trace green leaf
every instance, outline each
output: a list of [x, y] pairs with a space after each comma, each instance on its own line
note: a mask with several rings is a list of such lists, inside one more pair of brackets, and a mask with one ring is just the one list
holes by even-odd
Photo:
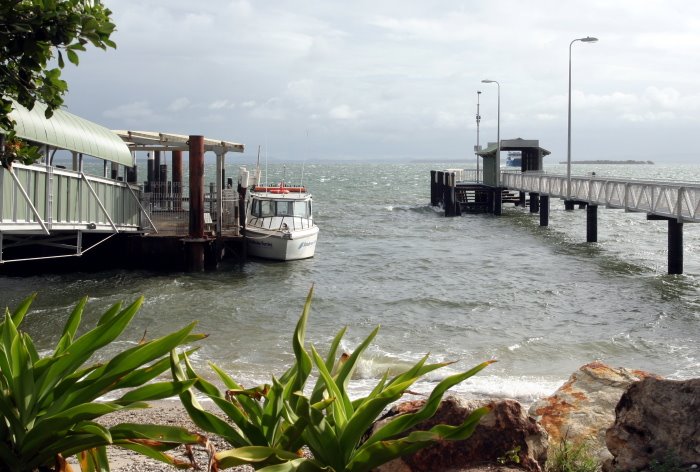
[[313, 358], [321, 376], [323, 377], [326, 387], [330, 395], [337, 400], [331, 405], [333, 421], [337, 429], [336, 433], [344, 427], [348, 419], [348, 416], [352, 414], [352, 411], [346, 411], [343, 400], [343, 394], [328, 370], [326, 368], [323, 360], [313, 346], [311, 346]]
[[191, 387], [195, 382], [195, 380], [187, 380], [189, 381], [178, 382], [180, 381], [151, 383], [129, 391], [113, 403], [123, 405], [127, 405], [136, 402], [159, 400], [172, 397], [177, 395]]
[[38, 293], [33, 293], [24, 299], [20, 304], [14, 311], [11, 316], [14, 326], [19, 326], [23, 320], [27, 313], [32, 303], [36, 297]]
[[72, 49], [67, 49], [66, 51], [69, 61], [76, 66], [79, 65], [79, 58], [76, 52]]
[[443, 395], [448, 389], [474, 375], [495, 361], [487, 361], [476, 366], [465, 372], [453, 375], [442, 380], [433, 390], [421, 409], [414, 413], [402, 415], [400, 415], [391, 420], [373, 434], [366, 442], [370, 444], [393, 436], [403, 431], [432, 416], [438, 408]]
[[62, 354], [71, 344], [73, 340], [82, 319], [82, 314], [88, 300], [88, 297], [83, 297], [76, 305], [74, 309], [71, 313], [66, 323], [61, 337], [54, 353], [55, 356]]
[[220, 452], [215, 455], [216, 460], [220, 468], [228, 468], [248, 464], [257, 464], [269, 461], [277, 462], [295, 460], [299, 459], [297, 455], [280, 449], [262, 446], [247, 446]]
[[491, 410], [487, 407], [476, 409], [460, 426], [452, 426], [441, 424], [435, 426], [428, 431], [417, 431], [410, 433], [407, 437], [394, 440], [387, 440], [371, 443], [364, 443], [360, 449], [354, 455], [347, 468], [348, 472], [357, 472], [370, 470], [398, 457], [413, 453], [440, 440], [460, 440], [467, 439], [473, 433], [481, 418]]
[[[224, 438], [236, 447], [249, 446], [249, 441], [244, 436], [226, 422], [214, 415], [204, 410], [190, 389], [180, 393], [179, 397], [185, 409], [194, 423], [205, 431], [217, 434]], [[173, 350], [171, 353], [171, 369], [173, 376], [176, 380], [183, 381], [187, 380], [185, 373], [179, 363], [179, 359], [177, 353]]]
[[[326, 358], [326, 366], [327, 370], [333, 372], [334, 365], [338, 348], [348, 327], [344, 327], [337, 333], [332, 342]], [[318, 401], [323, 397], [324, 385], [322, 377], [319, 376], [312, 392], [311, 399], [311, 403], [314, 403]], [[339, 366], [342, 361], [339, 360]]]

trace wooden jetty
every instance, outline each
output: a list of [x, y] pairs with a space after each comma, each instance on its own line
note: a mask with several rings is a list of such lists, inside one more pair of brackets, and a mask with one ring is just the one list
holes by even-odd
[[[196, 271], [215, 268], [224, 257], [245, 258], [245, 247], [240, 230], [241, 201], [224, 174], [224, 158], [228, 152], [243, 152], [244, 145], [195, 135], [183, 135], [138, 131], [112, 131], [62, 110], [55, 110], [53, 118], [46, 120], [41, 103], [31, 111], [16, 104], [11, 116], [17, 124], [16, 133], [18, 137], [40, 147], [43, 156], [40, 162], [30, 165], [14, 164], [0, 170], [0, 272], [5, 274], [38, 273], [47, 270], [101, 270], [115, 267], [159, 270]], [[204, 182], [204, 154], [213, 151], [216, 156], [216, 177], [207, 194]], [[139, 185], [135, 160], [136, 152], [148, 152], [147, 180]], [[92, 157], [102, 162], [103, 175], [90, 175], [83, 164]], [[54, 158], [57, 151], [69, 152], [68, 165], [59, 165]], [[188, 153], [189, 181], [183, 183], [183, 152]], [[165, 162], [165, 152], [171, 153], [172, 165], [170, 175]]]
[[[464, 171], [452, 169], [431, 172], [431, 205], [444, 207], [445, 216], [455, 216], [469, 212], [500, 214], [504, 203], [512, 203], [523, 207], [528, 206], [531, 213], [539, 215], [540, 226], [549, 226], [550, 198], [563, 199], [565, 210], [586, 209], [586, 242], [597, 242], [598, 207], [645, 213], [647, 220], [663, 220], [668, 222], [668, 274], [683, 274], [683, 224], [700, 222], [700, 184], [679, 182], [657, 181], [604, 177], [593, 175], [568, 177], [560, 175], [548, 174], [542, 171], [541, 158], [545, 153], [532, 140], [526, 146], [538, 148], [540, 152], [523, 153], [523, 162], [527, 155], [532, 156], [530, 163], [515, 171], [495, 168], [493, 156], [496, 146], [490, 146], [479, 155], [485, 156], [483, 176], [473, 171]], [[505, 150], [516, 140], [504, 141], [500, 149]]]

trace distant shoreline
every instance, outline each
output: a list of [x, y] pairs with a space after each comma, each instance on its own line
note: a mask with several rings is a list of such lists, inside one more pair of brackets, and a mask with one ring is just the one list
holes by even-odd
[[[648, 160], [646, 161], [642, 160], [580, 160], [578, 161], [572, 161], [571, 164], [616, 164], [653, 165], [655, 162]], [[567, 164], [566, 160], [559, 163], [560, 164]]]

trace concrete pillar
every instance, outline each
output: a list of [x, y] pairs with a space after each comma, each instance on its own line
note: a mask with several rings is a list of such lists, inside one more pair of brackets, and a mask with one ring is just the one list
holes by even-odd
[[517, 205], [522, 207], [524, 208], [526, 204], [526, 193], [522, 191], [520, 191], [519, 194], [519, 201]]
[[550, 203], [548, 195], [540, 195], [540, 226], [544, 227], [548, 226], [549, 212]]
[[668, 219], [668, 274], [683, 274], [683, 223], [675, 219]]
[[587, 218], [587, 242], [597, 242], [597, 212], [598, 206], [596, 205], [588, 204], [586, 208]]

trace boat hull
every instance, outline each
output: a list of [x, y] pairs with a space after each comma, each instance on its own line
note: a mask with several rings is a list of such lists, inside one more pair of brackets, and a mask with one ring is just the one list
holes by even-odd
[[246, 228], [246, 242], [248, 255], [272, 260], [285, 261], [304, 259], [310, 258], [314, 256], [319, 229], [316, 226], [300, 231], [298, 231], [286, 235], [281, 232], [255, 228], [250, 227]]

